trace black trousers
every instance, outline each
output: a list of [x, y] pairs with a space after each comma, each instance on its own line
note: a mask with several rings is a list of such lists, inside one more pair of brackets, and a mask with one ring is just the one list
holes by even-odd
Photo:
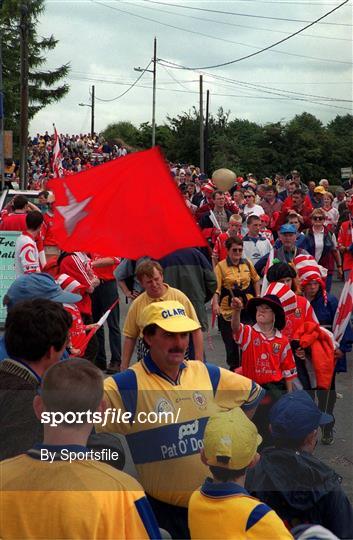
[[169, 504], [158, 500], [147, 494], [147, 496], [157, 520], [159, 527], [164, 529], [169, 532], [173, 539], [182, 540], [190, 540], [190, 533], [188, 527], [188, 509], [185, 507], [181, 507]]
[[[94, 291], [92, 295], [92, 313], [94, 322], [97, 322], [118, 297], [117, 285], [115, 280], [111, 280], [102, 282]], [[121, 361], [121, 346], [120, 315], [119, 304], [117, 304], [108, 317], [107, 322], [109, 333], [109, 341], [111, 353], [111, 361], [120, 365]], [[98, 351], [96, 359], [96, 362], [99, 367], [105, 368], [107, 363], [106, 361], [105, 340], [104, 329], [102, 326], [96, 334], [98, 341]]]
[[219, 328], [225, 346], [226, 352], [226, 361], [231, 369], [236, 368], [240, 366], [240, 357], [239, 348], [237, 344], [234, 340], [232, 331], [231, 326], [231, 322], [224, 319], [222, 315], [219, 315], [218, 320]]

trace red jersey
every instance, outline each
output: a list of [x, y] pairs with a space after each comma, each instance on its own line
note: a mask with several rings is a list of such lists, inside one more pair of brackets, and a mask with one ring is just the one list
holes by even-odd
[[26, 220], [27, 212], [21, 213], [10, 213], [4, 216], [2, 221], [0, 225], [0, 230], [11, 231], [20, 231], [25, 232], [27, 228], [26, 225]]
[[69, 334], [72, 348], [79, 349], [82, 342], [82, 338], [86, 336], [85, 325], [82, 320], [80, 312], [78, 308], [75, 304], [63, 304], [64, 309], [71, 314], [72, 318], [72, 324], [69, 330]]
[[242, 375], [251, 379], [260, 385], [272, 382], [279, 382], [284, 378], [288, 380], [294, 379], [297, 375], [296, 367], [292, 351], [287, 337], [277, 330], [274, 337], [269, 338], [264, 335], [257, 324], [253, 326], [249, 325], [240, 324], [239, 331], [234, 334], [234, 339], [239, 345], [242, 351]]
[[282, 334], [287, 337], [289, 341], [291, 341], [296, 331], [303, 323], [308, 321], [318, 323], [315, 313], [309, 301], [304, 297], [296, 294], [297, 307], [294, 312], [295, 313], [286, 314], [286, 327], [282, 330]]
[[[113, 264], [106, 265], [102, 267], [94, 267], [94, 271], [97, 277], [102, 280], [105, 281], [110, 281], [115, 280], [114, 272], [121, 260], [117, 257], [110, 256], [114, 260]], [[102, 256], [96, 253], [91, 254], [92, 262], [102, 258], [104, 258]]]
[[52, 231], [54, 218], [54, 214], [48, 211], [43, 216], [43, 222], [41, 230], [41, 236], [43, 240], [44, 246], [57, 246], [57, 242], [54, 235]]
[[[342, 223], [338, 237], [338, 247], [342, 246], [348, 248], [353, 242], [353, 234], [352, 230], [351, 221], [349, 220]], [[349, 251], [345, 251], [343, 255], [343, 271], [351, 270], [353, 266], [353, 255]]]

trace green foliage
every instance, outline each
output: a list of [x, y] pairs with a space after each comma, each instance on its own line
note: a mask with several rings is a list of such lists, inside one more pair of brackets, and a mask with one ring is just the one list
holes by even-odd
[[[224, 112], [221, 107], [215, 116], [211, 115], [209, 119], [209, 134], [208, 141], [209, 161], [208, 174], [220, 167], [232, 168], [239, 176], [251, 172], [260, 179], [266, 176], [271, 176], [280, 171], [286, 173], [294, 169], [300, 170], [304, 180], [328, 178], [331, 184], [340, 184], [340, 168], [353, 165], [353, 115], [338, 116], [326, 126], [312, 114], [306, 113], [296, 116], [285, 125], [280, 122], [261, 125], [242, 119], [229, 120], [230, 112]], [[199, 119], [198, 112], [195, 108], [173, 118], [168, 116], [165, 123], [156, 127], [156, 141], [170, 161], [199, 165]], [[152, 132], [151, 123], [144, 123], [138, 128], [127, 122], [120, 122], [109, 126], [102, 134], [109, 138], [112, 132], [126, 143], [139, 149], [151, 147]]]
[[2, 9], [0, 11], [0, 32], [2, 40], [4, 96], [5, 128], [14, 131], [15, 145], [18, 138], [20, 110], [20, 27], [21, 6], [27, 11], [28, 33], [29, 94], [29, 115], [30, 119], [40, 110], [46, 106], [63, 98], [69, 90], [69, 85], [59, 83], [69, 73], [69, 63], [50, 71], [39, 69], [46, 61], [47, 53], [55, 48], [58, 42], [52, 35], [48, 37], [38, 37], [36, 29], [38, 19], [44, 9], [44, 0], [4, 0]]
[[111, 143], [120, 142], [130, 147], [134, 147], [138, 146], [139, 139], [140, 135], [139, 130], [131, 122], [125, 121], [120, 121], [120, 122], [109, 124], [106, 129], [102, 133], [104, 138]]

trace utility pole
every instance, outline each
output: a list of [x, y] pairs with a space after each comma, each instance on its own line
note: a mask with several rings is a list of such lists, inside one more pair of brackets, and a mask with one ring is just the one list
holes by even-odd
[[27, 185], [27, 164], [28, 142], [28, 104], [29, 100], [28, 87], [28, 5], [27, 0], [22, 0], [21, 6], [20, 23], [20, 90], [21, 94], [20, 115], [20, 188], [24, 190]]
[[200, 125], [200, 136], [199, 134], [200, 142], [200, 169], [202, 174], [204, 171], [204, 133], [203, 112], [203, 77], [204, 76], [200, 75], [199, 84], [199, 95], [200, 103], [199, 107]]
[[143, 69], [140, 67], [134, 68], [134, 71], [141, 72], [148, 72], [153, 74], [153, 86], [152, 109], [152, 147], [156, 146], [155, 145], [156, 139], [156, 124], [155, 120], [156, 102], [156, 78], [157, 56], [157, 40], [155, 36], [154, 41], [154, 52], [152, 61], [153, 63], [153, 70], [147, 69]]
[[95, 87], [93, 84], [92, 88], [91, 99], [91, 138], [93, 139], [94, 134], [95, 130]]
[[156, 98], [156, 77], [157, 55], [157, 40], [155, 36], [154, 41], [154, 45], [153, 66], [153, 93], [152, 114], [152, 147], [156, 146], [155, 145], [156, 125], [155, 120]]
[[205, 129], [204, 143], [205, 147], [205, 160], [204, 165], [206, 174], [208, 173], [209, 163], [209, 147], [208, 143], [209, 139], [209, 104], [210, 94], [209, 90], [207, 90], [206, 99], [206, 108]]
[[91, 137], [92, 139], [95, 131], [95, 86], [93, 85], [90, 93], [91, 97], [91, 103], [89, 104], [80, 103], [77, 105], [82, 106], [90, 107], [91, 109], [91, 127], [90, 131], [91, 133]]
[[[0, 32], [0, 164], [1, 186], [1, 190], [3, 190], [5, 185], [4, 172], [4, 93], [3, 89], [2, 66], [2, 36]], [[2, 0], [0, 0], [0, 12], [2, 8]]]

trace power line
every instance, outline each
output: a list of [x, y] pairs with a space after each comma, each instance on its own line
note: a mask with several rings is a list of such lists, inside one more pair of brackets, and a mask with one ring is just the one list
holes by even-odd
[[[352, 85], [352, 81], [302, 81], [298, 82], [285, 80], [287, 81], [269, 81], [271, 82], [263, 81], [254, 81], [250, 84], [276, 84], [281, 85], [285, 84], [298, 85], [336, 85], [345, 84]], [[98, 82], [106, 82], [114, 84], [118, 84], [120, 82], [124, 82], [129, 84], [134, 81], [129, 81], [128, 79], [124, 79], [124, 81], [120, 81], [119, 79], [112, 79], [113, 75], [109, 74], [99, 73], [91, 74], [84, 71], [74, 70], [70, 70], [70, 74], [78, 74], [90, 76], [110, 77], [110, 80], [99, 79]], [[177, 82], [184, 83], [193, 83], [198, 82], [198, 79], [186, 79], [184, 80], [180, 80]], [[160, 83], [167, 84], [173, 84], [169, 81], [165, 80], [159, 80]], [[161, 63], [160, 66], [165, 67]]]
[[[230, 97], [252, 99], [270, 100], [279, 101], [299, 101], [337, 109], [346, 110], [351, 111], [351, 108], [343, 107], [338, 105], [334, 105], [330, 103], [321, 103], [312, 99], [296, 97], [278, 93], [264, 91], [265, 93], [274, 94], [274, 96], [266, 96], [235, 94], [216, 93], [212, 93], [213, 96], [222, 97]], [[168, 88], [158, 87], [158, 91], [164, 91], [180, 93], [185, 93], [197, 95], [199, 94], [199, 92], [190, 90], [181, 90], [173, 88]], [[95, 79], [75, 78], [69, 77], [74, 80], [93, 81], [100, 82], [99, 79]], [[142, 85], [138, 85], [135, 87], [142, 88], [152, 90], [152, 86]], [[331, 101], [331, 98], [322, 98], [320, 99]], [[334, 101], [340, 102], [346, 100], [335, 99]], [[118, 83], [121, 85], [126, 85], [129, 83]], [[257, 90], [255, 89], [247, 88], [250, 90]]]
[[[185, 9], [200, 11], [215, 13], [238, 16], [254, 18], [283, 21], [294, 22], [307, 23], [311, 22], [307, 20], [297, 19], [285, 18], [265, 16], [260, 15], [248, 14], [233, 12], [217, 10], [210, 9], [204, 8], [199, 8], [177, 4], [173, 4], [168, 2], [168, 6], [170, 6]], [[353, 24], [341, 23], [324, 22], [319, 24], [327, 25], [331, 25], [351, 27]], [[149, 3], [157, 4], [165, 6], [166, 3], [155, 0], [141, 0]]]
[[345, 0], [342, 3], [326, 13], [317, 19], [309, 23], [309, 24], [293, 33], [280, 40], [253, 53], [238, 58], [231, 61], [221, 63], [213, 65], [197, 67], [197, 68], [183, 68], [186, 69], [213, 69], [226, 66], [231, 65], [250, 58], [267, 51], [299, 34], [310, 27], [316, 24], [320, 21], [333, 13], [349, 2], [349, 0]]
[[[335, 98], [313, 94], [282, 89], [278, 89], [262, 84], [256, 83], [245, 82], [211, 74], [205, 73], [204, 74], [212, 79], [221, 80], [229, 83], [226, 85], [218, 82], [212, 81], [213, 84], [227, 88], [231, 88], [229, 84], [240, 88], [244, 87], [251, 90], [263, 92], [286, 97], [286, 94], [293, 94], [294, 96], [298, 96], [306, 98], [313, 98], [327, 101], [351, 103], [353, 102], [352, 100], [341, 98]], [[90, 77], [85, 78], [81, 77], [70, 76], [69, 78], [76, 80], [101, 82], [126, 86], [131, 84], [129, 82], [120, 82], [118, 81], [101, 79]], [[171, 75], [169, 71], [165, 68], [172, 80], [181, 86], [185, 91], [190, 92], [183, 84]], [[169, 90], [168, 88], [158, 87], [162, 90]], [[185, 81], [188, 82], [199, 82], [196, 80], [191, 81]]]
[[[137, 18], [151, 22], [181, 31], [201, 36], [210, 39], [243, 46], [254, 49], [258, 49], [257, 55], [264, 50], [255, 46], [238, 42], [199, 32], [166, 23], [134, 13], [117, 8], [95, 0], [91, 0], [91, 2], [121, 13], [127, 14]], [[270, 52], [278, 54], [297, 57], [319, 61], [327, 63], [328, 62], [351, 65], [351, 62], [348, 62], [334, 59], [320, 58], [296, 53], [292, 53], [283, 51], [274, 50]], [[163, 59], [159, 59], [170, 65], [166, 67], [172, 67], [179, 69], [203, 69], [201, 68], [192, 68], [183, 66]], [[242, 59], [252, 56], [253, 54], [247, 56]], [[345, 0], [347, 3], [349, 0]], [[274, 45], [268, 47], [273, 47]]]
[[127, 90], [118, 96], [114, 98], [110, 99], [104, 99], [96, 97], [97, 100], [103, 102], [110, 102], [115, 101], [119, 99], [128, 93], [137, 83], [142, 77], [152, 62], [151, 59], [148, 64], [135, 81]]
[[[152, 11], [156, 11], [167, 14], [176, 15], [180, 17], [185, 17], [191, 19], [203, 21], [214, 24], [220, 24], [222, 25], [240, 28], [244, 28], [253, 30], [258, 31], [258, 30], [263, 31], [288, 35], [288, 33], [284, 31], [271, 28], [254, 27], [249, 25], [242, 25], [224, 21], [220, 21], [202, 17], [193, 16], [188, 14], [180, 13], [173, 12], [168, 10], [144, 6], [141, 7]], [[303, 36], [318, 39], [327, 39], [332, 40], [347, 41], [351, 42], [353, 40], [346, 38], [335, 37], [318, 35], [307, 34], [303, 34]], [[126, 3], [131, 5], [136, 6], [136, 4], [127, 0]], [[126, 0], [120, 0], [124, 3]], [[163, 4], [168, 6], [170, 4]], [[246, 0], [239, 0], [242, 1], [248, 1]]]

